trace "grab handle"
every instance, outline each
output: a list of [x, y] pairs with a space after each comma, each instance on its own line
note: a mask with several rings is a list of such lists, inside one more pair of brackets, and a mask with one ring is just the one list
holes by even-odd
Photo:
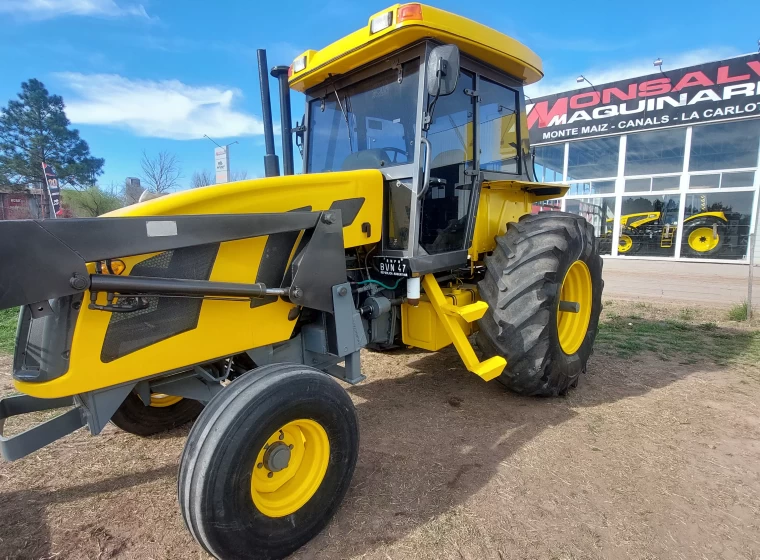
[[423, 181], [423, 186], [422, 190], [417, 194], [419, 200], [424, 197], [429, 187], [430, 183], [430, 176], [431, 168], [430, 170], [431, 163], [430, 159], [431, 153], [431, 147], [430, 143], [425, 137], [420, 138], [420, 142], [425, 145], [425, 153]]

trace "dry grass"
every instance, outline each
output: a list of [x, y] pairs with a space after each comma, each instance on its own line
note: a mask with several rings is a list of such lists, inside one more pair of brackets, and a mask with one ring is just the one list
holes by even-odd
[[[385, 354], [364, 353], [365, 383], [349, 389], [360, 417], [362, 436], [360, 458], [352, 486], [341, 509], [326, 530], [295, 556], [299, 558], [435, 559], [748, 558], [760, 558], [760, 380], [754, 360], [754, 329], [721, 322], [716, 313], [699, 309], [683, 313], [684, 307], [637, 307], [630, 303], [607, 302], [599, 347], [579, 388], [563, 399], [529, 399], [509, 394], [497, 383], [485, 384], [464, 370], [452, 349], [436, 354], [408, 350]], [[100, 438], [77, 433], [17, 463], [0, 465], [0, 558], [206, 558], [183, 527], [176, 502], [176, 470], [186, 431], [182, 429], [158, 438], [140, 439], [108, 427]], [[659, 340], [675, 332], [674, 342], [693, 340], [713, 320], [712, 334], [735, 350], [716, 361], [696, 343], [663, 353]], [[616, 337], [630, 326], [650, 325], [632, 329], [628, 337], [653, 347], [626, 357], [616, 350]], [[9, 388], [6, 377], [0, 377], [0, 387]], [[750, 335], [750, 344], [735, 343]]]

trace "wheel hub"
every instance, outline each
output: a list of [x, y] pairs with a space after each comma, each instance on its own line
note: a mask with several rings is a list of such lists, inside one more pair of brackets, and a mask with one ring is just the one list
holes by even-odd
[[720, 240], [720, 236], [714, 232], [712, 228], [705, 226], [694, 229], [688, 236], [688, 243], [691, 249], [700, 253], [706, 253], [716, 249]]
[[278, 472], [287, 468], [289, 464], [291, 453], [289, 446], [283, 443], [278, 441], [269, 446], [264, 455], [264, 464], [267, 469], [272, 472]]
[[633, 240], [629, 235], [625, 234], [621, 234], [619, 239], [619, 243], [618, 250], [621, 253], [625, 253], [629, 251], [633, 246]]
[[292, 514], [305, 504], [314, 494], [321, 484], [327, 470], [330, 457], [330, 443], [325, 429], [317, 422], [311, 419], [298, 419], [289, 422], [276, 431], [268, 438], [258, 454], [251, 475], [251, 497], [258, 510], [266, 516], [275, 518]]
[[160, 393], [151, 393], [150, 398], [150, 407], [161, 408], [172, 406], [182, 400], [182, 397], [177, 396], [173, 396]]
[[576, 260], [569, 268], [561, 285], [557, 313], [557, 330], [559, 342], [562, 350], [566, 355], [571, 355], [577, 352], [585, 340], [590, 321], [593, 296], [593, 286], [590, 272], [586, 264], [580, 260]]

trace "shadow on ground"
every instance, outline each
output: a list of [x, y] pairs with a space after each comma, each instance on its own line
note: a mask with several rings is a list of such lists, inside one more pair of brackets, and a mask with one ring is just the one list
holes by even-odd
[[[507, 392], [498, 382], [484, 383], [464, 369], [452, 348], [430, 354], [404, 350], [387, 355], [365, 354], [365, 368], [369, 380], [348, 390], [356, 400], [361, 426], [360, 456], [352, 486], [342, 506], [326, 531], [297, 553], [296, 557], [344, 557], [363, 554], [398, 540], [421, 525], [463, 503], [490, 481], [515, 452], [542, 433], [574, 417], [578, 407], [591, 407], [641, 395], [681, 379], [704, 367], [693, 361], [662, 362], [651, 356], [657, 367], [630, 368], [630, 362], [619, 357], [599, 355], [593, 357], [579, 388], [565, 398], [551, 399], [524, 398]], [[48, 558], [52, 552], [46, 507], [175, 476], [177, 465], [168, 466], [50, 492], [40, 489], [16, 491], [0, 495], [0, 558]], [[103, 557], [119, 557], [123, 551], [116, 546]], [[718, 328], [715, 335], [732, 336]]]
[[[48, 523], [47, 507], [51, 505], [72, 502], [106, 493], [115, 492], [162, 479], [176, 477], [177, 468], [174, 464], [158, 468], [48, 492], [43, 489], [21, 490], [0, 495], [0, 510], [2, 517], [0, 524], [0, 558], [29, 559], [45, 559], [59, 556], [52, 554], [52, 545]], [[118, 539], [113, 539], [106, 526], [109, 520], [104, 519], [102, 524], [97, 524], [84, 528], [90, 537], [98, 540], [98, 547], [102, 554], [98, 557], [112, 558], [117, 556], [127, 543]]]

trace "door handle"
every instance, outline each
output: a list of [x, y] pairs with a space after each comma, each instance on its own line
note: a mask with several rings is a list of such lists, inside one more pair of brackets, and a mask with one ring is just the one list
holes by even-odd
[[425, 154], [424, 165], [423, 182], [423, 186], [421, 190], [418, 194], [418, 200], [424, 197], [430, 185], [431, 147], [430, 143], [427, 138], [421, 137], [420, 142], [426, 147]]

